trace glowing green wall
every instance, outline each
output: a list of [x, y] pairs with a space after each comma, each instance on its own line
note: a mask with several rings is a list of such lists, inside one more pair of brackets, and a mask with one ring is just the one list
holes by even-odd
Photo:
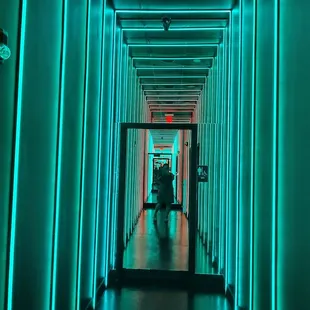
[[237, 294], [237, 302], [239, 307], [249, 307], [251, 296], [251, 271], [252, 239], [253, 193], [253, 123], [254, 109], [253, 105], [254, 97], [254, 77], [254, 37], [253, 33], [254, 25], [254, 0], [246, 0], [242, 2], [240, 14], [241, 14], [241, 70], [240, 74], [241, 80], [241, 88], [240, 99], [241, 103], [240, 118], [240, 150], [239, 183], [239, 198], [238, 225], [239, 229], [238, 234], [239, 239], [237, 253], [238, 260], [237, 265], [237, 275], [238, 279]]
[[[106, 279], [108, 267], [106, 258], [110, 239], [109, 220], [111, 161], [110, 149], [112, 145], [113, 121], [113, 97], [114, 89], [112, 84], [114, 37], [114, 10], [105, 6], [103, 0], [67, 0], [60, 4], [46, 2], [24, 1], [20, 9], [21, 25], [20, 39], [17, 34], [18, 23], [18, 2], [1, 4], [1, 12], [9, 13], [10, 21], [3, 17], [4, 26], [9, 32], [9, 44], [13, 53], [11, 59], [1, 67], [0, 78], [5, 91], [1, 91], [0, 98], [4, 108], [0, 115], [6, 118], [1, 121], [1, 143], [7, 151], [1, 153], [0, 164], [7, 173], [1, 175], [1, 188], [8, 190], [1, 192], [1, 239], [1, 270], [0, 301], [2, 306], [4, 294], [6, 290], [7, 309], [19, 308], [40, 309], [80, 308], [96, 296], [97, 279]], [[7, 273], [9, 280], [5, 288], [6, 247], [10, 250]], [[11, 226], [10, 243], [6, 245], [8, 222]], [[2, 193], [12, 193], [12, 205], [8, 204], [9, 196]], [[19, 67], [15, 64], [20, 55]], [[11, 171], [12, 160], [15, 167]], [[7, 217], [11, 212], [12, 218]]]
[[309, 218], [310, 212], [309, 178], [310, 170], [310, 145], [309, 140], [310, 132], [309, 117], [310, 113], [309, 100], [309, 76], [310, 60], [309, 56], [310, 38], [307, 32], [310, 25], [309, 13], [310, 4], [306, 1], [299, 1], [285, 0], [279, 2], [279, 65], [278, 84], [279, 88], [278, 97], [278, 175], [277, 240], [278, 244], [277, 251], [277, 303], [278, 309], [305, 309], [309, 307], [310, 301], [309, 286], [308, 281], [310, 274], [309, 260], [310, 256], [309, 240], [310, 232]]
[[58, 120], [60, 92], [61, 56], [62, 44], [62, 7], [60, 3], [24, 1], [23, 4], [21, 45], [19, 75], [16, 123], [14, 181], [13, 192], [12, 221], [11, 260], [8, 302], [8, 309], [28, 308], [35, 309], [44, 309], [49, 308], [51, 300], [52, 266], [53, 252], [53, 234], [56, 200], [55, 201], [57, 161]]
[[[98, 164], [99, 138], [99, 123], [100, 99], [102, 79], [102, 67], [104, 66], [102, 50], [104, 42], [103, 38], [104, 24], [104, 11], [100, 9], [103, 5], [103, 0], [93, 0], [90, 5], [89, 18], [89, 30], [88, 68], [87, 93], [84, 120], [85, 131], [84, 136], [84, 170], [82, 190], [81, 213], [82, 217], [80, 233], [80, 238], [81, 245], [80, 252], [80, 266], [79, 283], [81, 300], [87, 300], [93, 296], [93, 284], [95, 279], [94, 274], [95, 251], [94, 246], [96, 238], [96, 229], [94, 229], [94, 223], [96, 223], [96, 201]], [[97, 41], [97, 29], [99, 29], [101, 40]]]
[[226, 283], [234, 288], [236, 283], [236, 248], [238, 243], [236, 231], [238, 226], [237, 219], [238, 197], [239, 193], [238, 189], [239, 169], [239, 115], [240, 103], [239, 99], [240, 85], [240, 49], [240, 26], [239, 28], [240, 11], [237, 6], [232, 12], [231, 19], [231, 27], [230, 46], [231, 52], [230, 95], [228, 120], [229, 124], [229, 165], [228, 188], [227, 221], [227, 248], [226, 253], [227, 257], [226, 261], [227, 261]]
[[253, 309], [272, 309], [274, 294], [273, 288], [274, 282], [274, 271], [273, 252], [275, 252], [273, 219], [275, 190], [274, 177], [275, 173], [274, 160], [274, 151], [277, 145], [274, 129], [277, 123], [277, 119], [275, 107], [277, 104], [275, 94], [278, 85], [275, 85], [277, 70], [275, 55], [277, 52], [277, 35], [274, 30], [276, 19], [276, 10], [275, 1], [269, 1], [265, 0], [258, 3], [256, 17], [256, 52], [255, 85], [256, 89], [255, 96], [255, 148], [254, 155], [255, 161], [254, 170], [255, 174], [254, 187], [254, 211], [253, 218], [254, 222], [253, 239]]
[[0, 233], [0, 309], [4, 309], [4, 303], [6, 287], [7, 265], [10, 262], [7, 258], [8, 252], [8, 243], [10, 231], [9, 229], [11, 202], [12, 197], [11, 186], [13, 179], [11, 172], [11, 166], [14, 160], [14, 133], [15, 129], [14, 123], [15, 119], [14, 114], [16, 110], [16, 100], [15, 93], [18, 87], [17, 80], [18, 73], [16, 70], [19, 60], [19, 28], [18, 30], [19, 18], [18, 9], [20, 1], [15, 0], [13, 1], [2, 1], [0, 4], [0, 13], [1, 27], [8, 31], [9, 35], [9, 44], [12, 54], [10, 59], [4, 64], [0, 65], [0, 83], [1, 87], [0, 98], [0, 144], [1, 148], [0, 157]]

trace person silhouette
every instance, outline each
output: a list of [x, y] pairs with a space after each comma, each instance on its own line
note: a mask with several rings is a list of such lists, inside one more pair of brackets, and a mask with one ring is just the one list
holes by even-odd
[[158, 202], [155, 208], [155, 211], [153, 219], [155, 223], [157, 220], [157, 214], [160, 209], [164, 204], [166, 208], [166, 213], [165, 222], [169, 222], [168, 221], [169, 214], [171, 210], [171, 205], [174, 201], [174, 197], [173, 184], [174, 176], [169, 170], [169, 166], [168, 164], [164, 164], [161, 170], [161, 174], [158, 181], [159, 181], [159, 187], [158, 194], [157, 198]]

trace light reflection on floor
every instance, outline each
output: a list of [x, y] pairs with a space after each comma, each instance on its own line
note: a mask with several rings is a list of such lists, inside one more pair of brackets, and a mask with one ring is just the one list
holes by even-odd
[[[173, 211], [170, 214], [169, 224], [164, 223], [164, 211], [159, 212], [158, 217], [158, 221], [155, 225], [152, 219], [155, 210], [145, 210], [142, 214], [134, 233], [129, 242], [124, 255], [124, 268], [129, 269], [145, 269], [168, 270], [188, 270], [188, 222], [185, 216], [181, 212]], [[212, 269], [209, 257], [199, 238], [197, 238], [196, 255], [196, 273], [203, 274], [214, 274], [214, 270]]]
[[229, 310], [231, 309], [227, 300], [224, 295], [202, 294], [197, 294], [191, 295], [184, 291], [174, 290], [165, 290], [159, 288], [155, 289], [126, 289], [116, 290], [110, 289], [106, 290], [103, 296], [100, 300], [96, 308], [99, 310], [159, 310], [157, 309], [166, 310], [174, 309], [181, 310]]

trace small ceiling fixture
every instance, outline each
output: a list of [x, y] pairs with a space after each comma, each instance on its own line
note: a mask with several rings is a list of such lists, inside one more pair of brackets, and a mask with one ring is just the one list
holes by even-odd
[[162, 23], [165, 31], [168, 31], [171, 24], [171, 18], [165, 16], [165, 17], [162, 18]]

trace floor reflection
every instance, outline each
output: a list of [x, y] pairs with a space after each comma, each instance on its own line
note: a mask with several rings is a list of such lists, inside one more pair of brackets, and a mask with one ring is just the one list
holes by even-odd
[[164, 222], [164, 212], [160, 211], [158, 215], [158, 223], [153, 223], [152, 218], [155, 210], [145, 210], [142, 214], [134, 233], [128, 245], [124, 255], [124, 268], [133, 269], [146, 269], [169, 270], [187, 270], [188, 260], [188, 225], [186, 217], [180, 212], [172, 211], [170, 214], [169, 224]]
[[[160, 211], [158, 215], [158, 222], [154, 224], [152, 219], [155, 210], [144, 210], [140, 218], [134, 233], [129, 242], [124, 254], [124, 268], [129, 269], [145, 269], [168, 270], [173, 270], [184, 271], [188, 270], [188, 220], [182, 212], [176, 211], [171, 211], [168, 225], [164, 221], [165, 211]], [[196, 273], [201, 274], [214, 274], [209, 257], [205, 248], [201, 240], [197, 236], [196, 253]]]
[[157, 289], [123, 289], [119, 291], [115, 290], [107, 290], [104, 294], [96, 308], [100, 310], [159, 310], [157, 309], [166, 310], [174, 309], [183, 310], [203, 310], [207, 309], [214, 310], [227, 310], [231, 309], [224, 295], [198, 294], [188, 294], [187, 292], [178, 290], [164, 290], [159, 288]]

